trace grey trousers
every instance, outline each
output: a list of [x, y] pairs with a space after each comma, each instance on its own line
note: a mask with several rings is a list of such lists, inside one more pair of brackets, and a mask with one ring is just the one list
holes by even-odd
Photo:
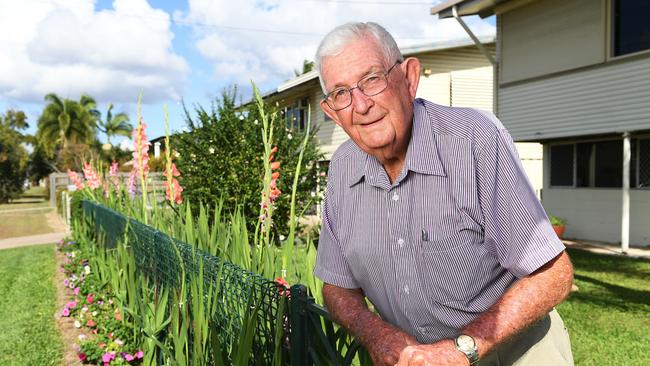
[[574, 365], [569, 336], [562, 319], [554, 308], [548, 315], [509, 341], [500, 346], [479, 362], [479, 366], [540, 366], [544, 365], [559, 366]]

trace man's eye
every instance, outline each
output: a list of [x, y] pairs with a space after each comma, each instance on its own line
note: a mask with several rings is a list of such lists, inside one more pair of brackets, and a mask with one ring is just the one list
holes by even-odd
[[346, 96], [345, 95], [347, 94], [347, 90], [343, 89], [339, 89], [332, 92], [332, 97], [335, 99], [341, 98]]
[[365, 80], [365, 83], [374, 83], [380, 80], [380, 77], [377, 75], [370, 75], [372, 76], [368, 76]]

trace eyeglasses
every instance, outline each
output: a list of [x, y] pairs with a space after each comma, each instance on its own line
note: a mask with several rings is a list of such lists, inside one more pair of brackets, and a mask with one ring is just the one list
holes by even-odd
[[335, 89], [325, 96], [325, 100], [329, 107], [336, 111], [338, 111], [348, 107], [352, 102], [352, 93], [353, 89], [358, 88], [365, 96], [374, 96], [384, 91], [388, 85], [388, 76], [394, 67], [401, 63], [399, 60], [385, 72], [377, 72], [369, 74], [357, 82], [357, 86], [350, 88], [340, 87]]

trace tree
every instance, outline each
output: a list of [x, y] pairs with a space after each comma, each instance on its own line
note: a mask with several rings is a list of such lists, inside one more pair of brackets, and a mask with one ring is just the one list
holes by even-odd
[[19, 197], [23, 190], [23, 185], [26, 178], [27, 152], [23, 144], [25, 140], [25, 136], [20, 132], [28, 127], [26, 115], [21, 111], [17, 112], [10, 110], [0, 117], [0, 203], [4, 203], [11, 199]]
[[[236, 89], [222, 92], [221, 98], [216, 100], [209, 111], [200, 106], [195, 107], [194, 116], [185, 109], [188, 132], [174, 135], [170, 146], [180, 154], [176, 159], [178, 168], [182, 175], [180, 181], [184, 189], [183, 194], [194, 206], [201, 202], [212, 205], [222, 197], [225, 210], [232, 212], [241, 207], [251, 229], [256, 225], [259, 214], [264, 171], [263, 164], [262, 122], [255, 105], [242, 109], [236, 107]], [[286, 235], [289, 217], [291, 190], [298, 157], [304, 135], [303, 131], [287, 129], [282, 118], [277, 118], [273, 128], [273, 145], [279, 147], [274, 159], [281, 162], [280, 176], [278, 188], [283, 192], [276, 202], [277, 209], [274, 213], [274, 229], [279, 233]], [[315, 139], [315, 129], [310, 133], [310, 140], [304, 153], [297, 193], [297, 214], [315, 202], [318, 168], [316, 162], [322, 158]]]
[[45, 95], [45, 99], [48, 103], [39, 118], [38, 123], [37, 137], [40, 143], [49, 156], [53, 156], [59, 150], [67, 150], [70, 144], [87, 144], [95, 138], [96, 122], [100, 113], [95, 109], [96, 103], [92, 97], [86, 95], [82, 95], [79, 102], [68, 99], [62, 99], [54, 93]]
[[111, 137], [113, 136], [120, 135], [128, 137], [130, 136], [133, 130], [133, 126], [129, 123], [129, 119], [128, 115], [124, 113], [119, 113], [113, 116], [112, 111], [113, 105], [109, 104], [105, 120], [99, 119], [98, 122], [98, 129], [102, 132], [106, 134], [108, 144], [111, 144]]
[[303, 62], [302, 71], [295, 69], [294, 72], [295, 76], [297, 77], [301, 75], [305, 74], [313, 70], [315, 66], [315, 62], [304, 59]]

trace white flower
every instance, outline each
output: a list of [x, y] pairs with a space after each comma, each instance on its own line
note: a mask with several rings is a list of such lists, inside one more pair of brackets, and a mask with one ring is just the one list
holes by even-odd
[[89, 266], [84, 266], [84, 271], [86, 275], [89, 274], [90, 274], [91, 270]]
[[209, 151], [212, 155], [213, 153], [214, 155], [215, 149], [211, 147], [210, 149], [209, 147]]
[[288, 134], [287, 137], [290, 141], [292, 139], [292, 135], [290, 134]]
[[84, 305], [81, 310], [82, 312], [86, 312], [88, 311], [88, 307], [85, 305]]
[[76, 257], [74, 256], [76, 256], [74, 251], [72, 252], [71, 253], [71, 257], [74, 258]]
[[[86, 336], [84, 334], [80, 334], [78, 337], [79, 340], [82, 341], [86, 339]], [[76, 327], [76, 322], [75, 325]]]
[[311, 197], [315, 197], [316, 195], [317, 194], [313, 191], [311, 191], [310, 194]]
[[177, 151], [172, 152], [174, 153], [174, 157], [178, 158], [179, 156], [180, 158], [180, 153]]
[[256, 118], [254, 121], [255, 126], [256, 125], [258, 124], [258, 120]]
[[118, 339], [117, 338], [114, 342], [119, 346], [123, 346], [124, 344], [124, 342], [122, 340]]
[[285, 240], [285, 236], [284, 235], [280, 235], [279, 238], [282, 242], [283, 241]]
[[97, 311], [93, 311], [92, 314], [93, 316], [97, 316], [98, 312]]
[[76, 328], [80, 328], [81, 326], [81, 325], [80, 321], [76, 320], [74, 323], [74, 325]]
[[275, 104], [276, 107], [279, 107], [279, 102], [276, 101]]
[[240, 115], [239, 118], [240, 120], [244, 120], [244, 116], [242, 115]]

